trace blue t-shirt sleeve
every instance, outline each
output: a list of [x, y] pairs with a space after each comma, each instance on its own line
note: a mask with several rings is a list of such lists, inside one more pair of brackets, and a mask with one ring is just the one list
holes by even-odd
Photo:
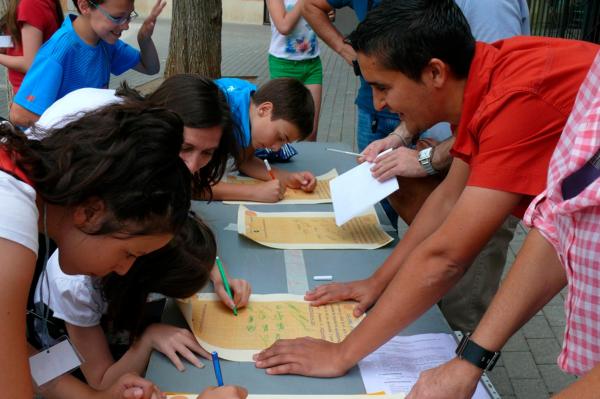
[[139, 63], [141, 58], [140, 51], [127, 44], [120, 40], [118, 40], [113, 47], [113, 50], [111, 60], [111, 73], [114, 75], [119, 75], [130, 69], [134, 67]]
[[248, 81], [236, 78], [222, 78], [215, 80], [215, 84], [221, 89], [225, 96], [229, 105], [234, 126], [234, 131], [237, 141], [241, 148], [245, 149], [251, 145], [251, 135], [249, 111], [251, 94], [256, 91], [256, 86]]
[[58, 95], [63, 79], [63, 70], [62, 65], [52, 58], [43, 57], [36, 57], [23, 82], [14, 99], [14, 102], [31, 112], [40, 115], [51, 105], [58, 99]]

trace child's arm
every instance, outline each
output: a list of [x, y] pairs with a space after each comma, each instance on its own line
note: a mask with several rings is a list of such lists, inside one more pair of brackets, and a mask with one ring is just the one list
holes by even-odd
[[214, 265], [210, 274], [210, 278], [213, 283], [215, 292], [224, 304], [233, 310], [234, 306], [240, 308], [247, 306], [251, 292], [251, 286], [248, 281], [241, 279], [231, 279], [224, 268], [231, 289], [234, 297], [232, 300], [227, 293], [217, 265]]
[[100, 326], [86, 327], [79, 327], [65, 322], [71, 341], [85, 360], [80, 368], [91, 386], [97, 389], [106, 389], [116, 382], [121, 375], [130, 372], [143, 374], [147, 366], [152, 350], [157, 350], [166, 355], [181, 372], [185, 369], [177, 354], [178, 353], [197, 367], [202, 368], [202, 364], [193, 353], [193, 351], [207, 358], [211, 357], [197, 342], [189, 330], [162, 324], [153, 324], [147, 328], [141, 338], [134, 343], [121, 359], [114, 363], [104, 332]]
[[166, 1], [162, 0], [157, 0], [150, 14], [144, 22], [138, 33], [137, 38], [140, 50], [140, 55], [141, 59], [139, 64], [132, 69], [134, 69], [139, 72], [149, 75], [157, 74], [160, 69], [160, 63], [155, 45], [152, 39], [152, 36], [156, 22], [156, 20], [166, 5]]
[[33, 126], [32, 125], [40, 119], [40, 115], [32, 112], [21, 106], [15, 102], [13, 102], [10, 108], [9, 115], [9, 120], [15, 125], [25, 127]]
[[283, 0], [267, 0], [267, 5], [269, 13], [276, 28], [282, 35], [287, 35], [293, 31], [301, 16], [301, 9], [303, 4], [303, 0], [298, 0], [292, 9], [287, 13]]
[[43, 34], [41, 30], [29, 24], [25, 23], [21, 29], [21, 43], [23, 51], [23, 56], [12, 56], [4, 54], [0, 54], [0, 64], [12, 70], [24, 73], [28, 71], [38, 50], [41, 46], [43, 41]]
[[[276, 168], [271, 168], [276, 178], [286, 187], [298, 189], [308, 192], [314, 191], [316, 184], [316, 178], [312, 173], [307, 171], [297, 172], [290, 172]], [[269, 180], [271, 177], [266, 168], [264, 162], [254, 155], [254, 148], [250, 147], [246, 150], [244, 159], [240, 165], [238, 170], [251, 177], [262, 180]]]
[[106, 390], [97, 391], [68, 373], [47, 384], [39, 391], [45, 399], [129, 399], [133, 398], [144, 399], [161, 399], [162, 395], [159, 389], [151, 382], [133, 374], [127, 374], [122, 376]]
[[212, 187], [213, 199], [218, 200], [245, 200], [259, 202], [267, 202], [269, 203], [276, 202], [282, 199], [285, 192], [285, 185], [278, 179], [272, 180], [266, 169], [264, 163], [254, 156], [254, 148], [250, 146], [244, 150], [243, 159], [239, 167], [240, 171], [251, 177], [264, 181], [266, 182], [255, 185], [244, 185], [227, 183], [222, 181]]
[[229, 385], [218, 387], [209, 387], [204, 390], [196, 399], [245, 399], [248, 394], [247, 390], [241, 387], [237, 386]]
[[277, 178], [284, 182], [285, 186], [291, 188], [300, 189], [306, 192], [312, 192], [316, 187], [317, 182], [316, 178], [312, 173], [308, 171], [294, 172], [290, 172], [277, 168], [273, 168], [273, 172]]
[[27, 306], [27, 295], [33, 276], [36, 255], [33, 251], [15, 242], [0, 238], [0, 287], [0, 300], [2, 304], [0, 331], [0, 361], [3, 366], [3, 370], [0, 374], [0, 387], [2, 387], [2, 396], [8, 398], [31, 398], [33, 393], [29, 368], [27, 347], [25, 336], [25, 310]]
[[239, 200], [244, 201], [250, 201], [266, 203], [274, 203], [284, 198], [285, 186], [278, 180], [270, 180], [259, 184], [253, 185], [231, 184], [233, 183], [219, 182], [212, 187], [213, 199], [223, 201], [235, 201]]

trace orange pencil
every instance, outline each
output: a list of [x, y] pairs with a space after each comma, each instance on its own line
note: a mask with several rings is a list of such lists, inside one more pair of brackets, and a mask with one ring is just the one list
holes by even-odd
[[264, 159], [264, 163], [266, 167], [267, 171], [270, 176], [272, 180], [275, 180], [276, 178], [269, 163], [267, 159]]

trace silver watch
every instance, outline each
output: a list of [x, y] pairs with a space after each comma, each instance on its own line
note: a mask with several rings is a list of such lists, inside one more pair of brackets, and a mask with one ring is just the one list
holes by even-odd
[[423, 169], [425, 170], [428, 175], [434, 175], [438, 173], [432, 166], [432, 159], [433, 155], [434, 147], [428, 147], [418, 152], [418, 160]]

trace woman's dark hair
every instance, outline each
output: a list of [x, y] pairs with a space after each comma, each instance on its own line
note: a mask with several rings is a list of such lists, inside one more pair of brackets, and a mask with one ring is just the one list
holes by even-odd
[[[21, 46], [22, 39], [21, 34], [21, 26], [17, 20], [17, 11], [20, 0], [10, 0], [7, 11], [3, 18], [0, 21], [0, 26], [4, 32], [10, 35], [16, 47]], [[59, 27], [63, 23], [64, 17], [60, 0], [54, 0], [54, 6], [57, 18], [56, 20]]]
[[123, 277], [113, 273], [101, 279], [101, 286], [105, 299], [108, 304], [107, 319], [111, 322], [113, 329], [130, 331], [133, 339], [143, 332], [141, 316], [150, 293], [156, 293], [175, 298], [186, 298], [198, 292], [208, 281], [211, 269], [215, 261], [217, 250], [215, 238], [210, 228], [194, 215], [190, 214], [182, 228], [167, 246], [137, 259], [131, 269]]
[[[208, 128], [218, 126], [222, 127], [222, 134], [219, 145], [207, 165], [194, 174], [193, 185], [194, 195], [211, 198], [212, 196], [211, 186], [220, 181], [226, 171], [228, 158], [231, 156], [234, 160], [236, 167], [240, 162], [240, 153], [233, 131], [233, 127], [229, 108], [225, 96], [213, 81], [200, 75], [186, 74], [178, 74], [168, 78], [153, 92], [146, 96], [146, 101], [153, 106], [164, 107], [178, 114], [186, 127], [195, 128]], [[129, 97], [141, 95], [124, 85], [117, 91], [117, 95]]]
[[108, 234], [116, 232], [132, 235], [175, 233], [186, 220], [191, 200], [191, 175], [179, 155], [183, 137], [183, 123], [175, 113], [162, 108], [147, 108], [145, 103], [130, 101], [123, 104], [113, 104], [88, 113], [60, 128], [48, 130], [42, 139], [38, 141], [28, 139], [8, 123], [0, 124], [0, 144], [12, 157], [19, 168], [24, 171], [33, 184], [39, 196], [46, 202], [67, 207], [81, 204], [89, 198], [101, 198], [107, 209], [107, 215], [100, 225], [85, 234]]
[[376, 58], [383, 67], [401, 72], [414, 81], [420, 82], [422, 71], [432, 58], [437, 58], [447, 63], [458, 78], [466, 78], [475, 52], [475, 43], [468, 22], [454, 0], [384, 0], [380, 5], [368, 13], [365, 19], [348, 38], [354, 50]]

